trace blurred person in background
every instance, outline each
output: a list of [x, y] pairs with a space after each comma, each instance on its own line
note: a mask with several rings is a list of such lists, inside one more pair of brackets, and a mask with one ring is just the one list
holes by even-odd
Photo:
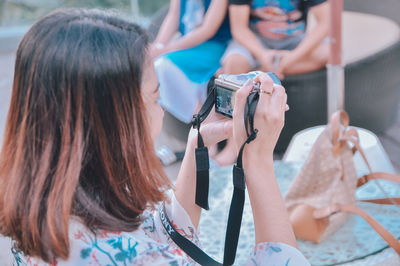
[[[223, 56], [221, 73], [227, 73], [234, 74], [245, 73], [253, 69], [259, 69], [276, 73], [281, 80], [286, 75], [298, 74], [317, 70], [325, 66], [328, 60], [329, 50], [327, 39], [329, 28], [329, 3], [325, 0], [229, 0], [229, 11], [231, 31], [233, 38]], [[214, 159], [220, 165], [229, 165], [235, 161], [232, 152], [234, 148], [233, 142], [229, 141], [226, 146]], [[315, 16], [316, 25], [306, 33], [307, 19], [310, 12]]]
[[[228, 0], [171, 0], [168, 13], [162, 24], [158, 34], [150, 49], [152, 56], [156, 58], [155, 63], [156, 72], [160, 82], [161, 105], [174, 116], [185, 123], [189, 123], [195, 113], [206, 98], [208, 81], [220, 67], [220, 60], [231, 37], [227, 12]], [[179, 38], [174, 38], [178, 34]]]

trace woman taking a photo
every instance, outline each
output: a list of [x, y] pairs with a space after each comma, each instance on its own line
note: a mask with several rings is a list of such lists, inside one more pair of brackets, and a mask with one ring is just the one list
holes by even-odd
[[[12, 249], [16, 264], [29, 265], [45, 264], [60, 265], [116, 265], [121, 264], [144, 265], [193, 265], [193, 261], [172, 242], [161, 225], [157, 206], [165, 200], [167, 214], [182, 234], [198, 245], [197, 227], [201, 209], [194, 204], [195, 186], [195, 168], [194, 149], [197, 140], [195, 131], [190, 132], [186, 153], [176, 184], [172, 188], [154, 152], [153, 142], [162, 127], [163, 111], [158, 103], [158, 84], [151, 58], [147, 55], [148, 41], [146, 34], [140, 27], [100, 11], [74, 10], [62, 10], [54, 12], [38, 21], [23, 38], [17, 52], [12, 96], [0, 161], [0, 228], [3, 235], [10, 236], [15, 243]], [[244, 159], [247, 181], [254, 215], [257, 247], [248, 262], [297, 265], [307, 262], [295, 247], [296, 243], [276, 181], [272, 166], [272, 152], [282, 127], [286, 101], [286, 95], [282, 87], [277, 87], [271, 94], [261, 94], [255, 124], [259, 131], [257, 139], [245, 149]], [[243, 142], [246, 136], [242, 118], [245, 100], [252, 86], [247, 85], [237, 93], [234, 120], [224, 120], [214, 114], [202, 128], [202, 134], [208, 146], [232, 135], [238, 145]], [[265, 90], [272, 90], [272, 82], [266, 75], [257, 77]], [[280, 252], [268, 252], [270, 246], [280, 246]]]

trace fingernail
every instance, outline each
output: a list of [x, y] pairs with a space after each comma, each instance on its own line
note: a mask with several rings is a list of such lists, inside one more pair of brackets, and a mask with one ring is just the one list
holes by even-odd
[[288, 104], [286, 104], [286, 111], [290, 110], [290, 108]]

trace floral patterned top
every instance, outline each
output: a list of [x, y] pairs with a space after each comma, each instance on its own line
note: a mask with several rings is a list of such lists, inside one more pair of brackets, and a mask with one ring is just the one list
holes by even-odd
[[[54, 261], [51, 265], [169, 265], [173, 266], [188, 265], [195, 265], [197, 264], [172, 242], [161, 223], [158, 211], [147, 210], [143, 214], [143, 222], [137, 231], [131, 232], [116, 232], [100, 231], [95, 234], [89, 230], [77, 219], [72, 219], [70, 225], [70, 254], [68, 260], [60, 260]], [[310, 265], [303, 255], [297, 249], [282, 243], [277, 243], [267, 242], [256, 245], [246, 264], [247, 265]], [[176, 199], [174, 195], [172, 195], [170, 204], [166, 204], [166, 211], [172, 222], [180, 233], [199, 246], [198, 232], [192, 224], [188, 215]], [[26, 256], [20, 251], [12, 249], [15, 260], [14, 265], [49, 265], [37, 258]]]

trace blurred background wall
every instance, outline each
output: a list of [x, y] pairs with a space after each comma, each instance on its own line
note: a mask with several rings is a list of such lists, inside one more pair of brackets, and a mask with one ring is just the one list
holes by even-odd
[[163, 6], [168, 4], [169, 0], [0, 0], [0, 27], [6, 27], [25, 26], [31, 24], [40, 17], [57, 8], [64, 7], [78, 7], [115, 9], [120, 12], [128, 18], [134, 20], [141, 21], [141, 23], [146, 23], [151, 15]]

